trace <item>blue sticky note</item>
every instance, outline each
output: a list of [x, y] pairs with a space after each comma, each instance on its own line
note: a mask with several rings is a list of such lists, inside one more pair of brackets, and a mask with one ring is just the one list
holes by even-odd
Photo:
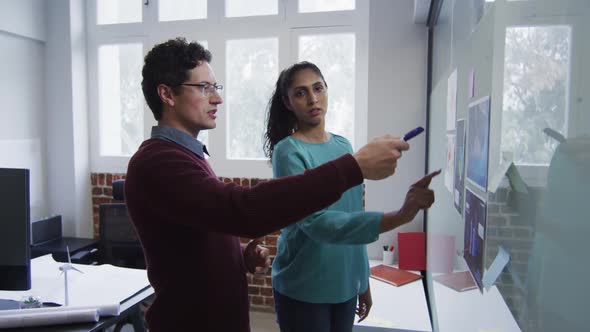
[[505, 266], [507, 265], [510, 260], [510, 255], [503, 247], [499, 246], [498, 254], [496, 256], [489, 269], [486, 271], [482, 281], [483, 284], [487, 291], [491, 286], [492, 286], [500, 275]]

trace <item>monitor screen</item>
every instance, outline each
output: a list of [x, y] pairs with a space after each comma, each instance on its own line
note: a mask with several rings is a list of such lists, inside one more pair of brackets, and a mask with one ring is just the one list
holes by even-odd
[[0, 285], [0, 289], [5, 290], [25, 290], [30, 289], [31, 285], [30, 266], [30, 228], [29, 169], [18, 169], [0, 168]]

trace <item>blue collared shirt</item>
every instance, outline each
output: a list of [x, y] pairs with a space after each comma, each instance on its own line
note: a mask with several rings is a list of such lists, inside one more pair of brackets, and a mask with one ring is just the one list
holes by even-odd
[[206, 146], [196, 138], [184, 132], [172, 127], [166, 126], [153, 126], [151, 132], [151, 138], [155, 138], [170, 141], [178, 144], [188, 149], [198, 155], [199, 157], [204, 158], [204, 154], [207, 154], [209, 156]]

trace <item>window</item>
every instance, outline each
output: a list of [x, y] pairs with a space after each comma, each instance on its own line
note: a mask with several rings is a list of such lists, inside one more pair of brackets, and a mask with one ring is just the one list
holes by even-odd
[[207, 18], [207, 0], [159, 0], [158, 5], [159, 21], [174, 21], [178, 20], [201, 19]]
[[238, 0], [226, 0], [225, 3], [226, 6], [225, 11], [225, 17], [263, 16], [262, 15], [278, 15], [278, 0], [252, 0], [248, 1]]
[[303, 13], [320, 12], [330, 11], [353, 10], [355, 9], [355, 0], [299, 0], [299, 12]]
[[143, 95], [141, 91], [141, 70], [142, 44], [120, 44], [116, 45], [103, 45], [98, 48], [99, 100], [100, 156], [129, 156], [135, 152], [143, 139]]
[[348, 138], [354, 147], [355, 109], [355, 94], [350, 92], [355, 91], [355, 35], [351, 33], [344, 34], [329, 34], [300, 36], [299, 41], [299, 61], [305, 60], [315, 63], [320, 69], [328, 85], [329, 97], [328, 111], [326, 116], [327, 130]]
[[359, 41], [368, 39], [368, 3], [357, 3], [353, 0], [326, 1], [264, 0], [246, 2], [238, 0], [161, 0], [139, 1], [89, 0], [88, 5], [88, 58], [91, 137], [91, 170], [102, 172], [124, 172], [130, 157], [149, 135], [154, 121], [151, 111], [145, 103], [141, 89], [141, 70], [145, 54], [153, 45], [178, 36], [201, 42], [213, 53], [212, 65], [218, 82], [225, 86], [215, 129], [200, 132], [198, 138], [206, 144], [211, 155], [210, 162], [219, 176], [268, 178], [273, 174], [262, 149], [268, 100], [281, 70], [299, 60], [308, 60], [316, 63], [325, 75], [330, 91], [330, 108], [328, 114], [328, 130], [344, 136], [357, 146], [366, 140], [366, 116], [357, 111], [367, 100], [367, 74], [358, 75], [367, 71], [368, 47]]
[[227, 80], [226, 107], [229, 120], [228, 124], [227, 159], [264, 159], [263, 145], [264, 123], [266, 106], [273, 90], [273, 86], [278, 76], [278, 38], [269, 38], [267, 39], [254, 39], [232, 40], [228, 41], [226, 50], [227, 58]]
[[[550, 128], [567, 137], [567, 130], [571, 36], [571, 27], [567, 26], [524, 26], [506, 28], [505, 45], [503, 103], [502, 126], [502, 150], [512, 152], [517, 165], [548, 165], [559, 142], [538, 129]], [[530, 123], [525, 127], [522, 123]]]
[[103, 25], [106, 24], [117, 24], [126, 23], [141, 22], [142, 18], [142, 9], [140, 1], [130, 1], [108, 0], [101, 0], [96, 2], [97, 6], [96, 14], [97, 12], [97, 24]]

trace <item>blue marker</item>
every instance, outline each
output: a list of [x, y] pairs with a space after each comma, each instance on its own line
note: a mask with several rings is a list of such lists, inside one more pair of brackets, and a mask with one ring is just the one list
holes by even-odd
[[403, 140], [407, 142], [408, 141], [418, 135], [424, 131], [424, 128], [420, 126], [410, 131], [403, 136]]

